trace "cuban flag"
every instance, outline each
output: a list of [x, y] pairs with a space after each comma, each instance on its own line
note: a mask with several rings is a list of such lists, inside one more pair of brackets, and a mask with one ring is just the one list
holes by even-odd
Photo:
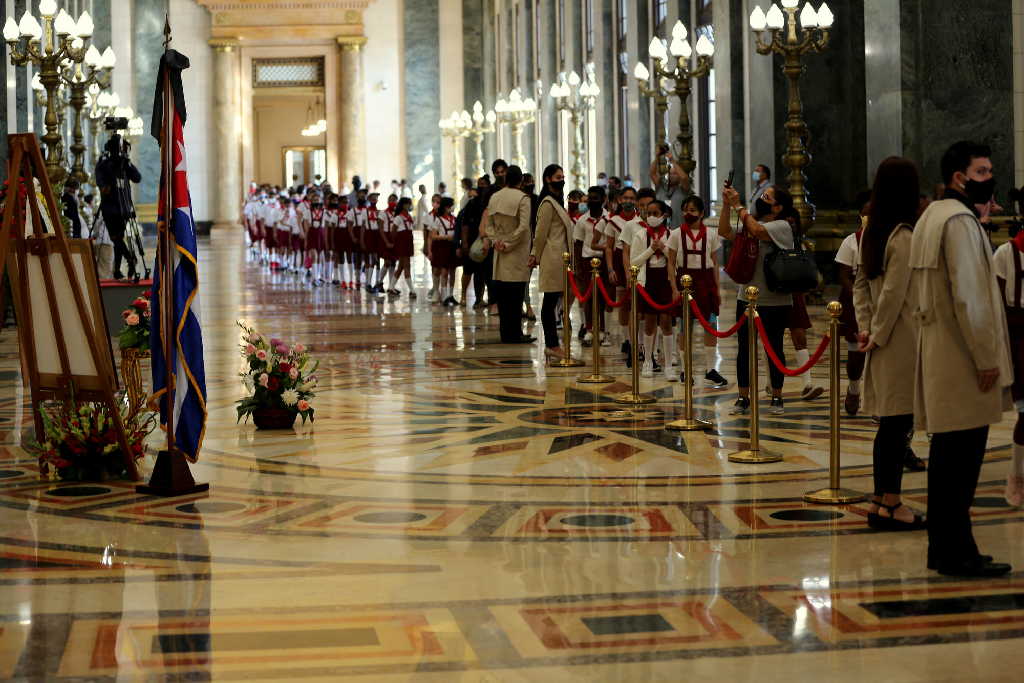
[[[160, 141], [162, 162], [158, 210], [158, 231], [161, 245], [167, 245], [173, 276], [168, 282], [164, 276], [163, 248], [158, 249], [154, 268], [151, 322], [151, 346], [153, 389], [150, 406], [159, 406], [161, 424], [166, 431], [168, 423], [168, 394], [173, 400], [173, 411], [170, 416], [174, 435], [174, 444], [190, 462], [196, 462], [202, 444], [207, 417], [206, 390], [200, 310], [197, 245], [188, 184], [183, 131], [186, 114], [181, 83], [181, 71], [189, 66], [188, 58], [173, 50], [167, 50], [161, 60], [153, 111], [152, 134]], [[172, 301], [172, 314], [169, 322], [162, 316], [161, 301]], [[165, 358], [164, 346], [165, 334], [171, 337], [171, 358]], [[167, 362], [172, 370], [172, 387], [167, 386]]]

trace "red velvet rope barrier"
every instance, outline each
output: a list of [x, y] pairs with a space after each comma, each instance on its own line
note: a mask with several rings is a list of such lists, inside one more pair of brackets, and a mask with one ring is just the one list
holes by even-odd
[[723, 332], [721, 332], [712, 327], [708, 321], [704, 318], [696, 302], [691, 299], [690, 304], [691, 311], [696, 319], [704, 329], [708, 333], [717, 338], [723, 339], [733, 335], [740, 329], [747, 319], [747, 312], [743, 313], [734, 326]]
[[606, 289], [603, 280], [598, 279], [598, 283], [600, 291], [607, 305], [612, 308], [617, 308], [622, 306], [626, 303], [627, 299], [625, 296], [622, 300], [617, 301], [613, 301]]
[[590, 298], [593, 292], [594, 283], [592, 279], [585, 295], [581, 294], [579, 290], [576, 282], [574, 273], [569, 272], [569, 276], [570, 284], [575, 296], [580, 303], [586, 303]]
[[778, 370], [787, 376], [794, 377], [801, 375], [808, 371], [820, 361], [830, 342], [830, 337], [827, 335], [824, 336], [818, 348], [805, 365], [799, 368], [793, 370], [786, 368], [773, 349], [767, 339], [767, 335], [760, 317], [756, 317], [755, 320], [762, 343], [769, 357]]
[[647, 303], [656, 310], [661, 311], [669, 311], [678, 305], [682, 300], [682, 295], [666, 305], [662, 305], [652, 300], [643, 286], [638, 283], [636, 286]]

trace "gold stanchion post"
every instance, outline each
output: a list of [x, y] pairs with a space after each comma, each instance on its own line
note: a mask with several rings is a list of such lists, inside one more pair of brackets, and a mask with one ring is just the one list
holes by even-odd
[[826, 306], [830, 317], [829, 325], [830, 343], [830, 446], [829, 487], [806, 493], [803, 498], [806, 502], [822, 504], [845, 504], [863, 501], [867, 497], [858, 491], [840, 488], [840, 369], [838, 324], [843, 309], [839, 302], [833, 301]]
[[[655, 397], [639, 393], [639, 373], [638, 350], [639, 346], [638, 339], [639, 334], [637, 284], [637, 279], [640, 267], [635, 265], [630, 267], [629, 284], [631, 296], [630, 329], [629, 327], [631, 350], [631, 377], [632, 383], [631, 390], [617, 395], [612, 399], [617, 403], [634, 404], [645, 404], [655, 402]], [[652, 348], [648, 353], [654, 353]]]
[[685, 401], [683, 418], [666, 424], [666, 429], [674, 431], [696, 431], [711, 428], [712, 424], [705, 420], [695, 418], [693, 407], [693, 385], [694, 379], [692, 363], [692, 334], [691, 325], [692, 321], [690, 305], [692, 286], [692, 277], [684, 274], [681, 279], [683, 290], [682, 294], [684, 313], [683, 317], [684, 327], [684, 391]]
[[750, 425], [749, 430], [750, 448], [728, 454], [729, 462], [756, 464], [778, 462], [783, 460], [782, 455], [774, 452], [760, 450], [759, 441], [759, 407], [758, 384], [758, 332], [755, 321], [758, 316], [757, 309], [757, 302], [759, 294], [758, 288], [750, 285], [746, 290], [748, 302], [746, 327], [748, 331], [749, 383], [750, 411]]
[[563, 261], [565, 266], [563, 291], [563, 357], [552, 363], [553, 367], [579, 367], [584, 365], [584, 361], [571, 358], [571, 342], [572, 338], [571, 315], [572, 293], [569, 279], [571, 272], [571, 255], [567, 251], [563, 255]]
[[602, 332], [600, 321], [602, 298], [599, 288], [598, 281], [600, 274], [601, 259], [591, 258], [592, 274], [592, 287], [591, 291], [593, 328], [592, 333], [592, 373], [580, 377], [577, 382], [584, 383], [600, 383], [605, 384], [613, 382], [614, 378], [601, 373], [600, 339]]

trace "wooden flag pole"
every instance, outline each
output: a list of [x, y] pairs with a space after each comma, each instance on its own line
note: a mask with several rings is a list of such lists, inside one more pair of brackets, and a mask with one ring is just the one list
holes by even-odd
[[[169, 73], [163, 68], [163, 117], [160, 141], [163, 158], [162, 188], [163, 216], [158, 218], [158, 229], [160, 268], [160, 338], [165, 368], [165, 383], [163, 396], [166, 443], [166, 450], [159, 451], [149, 483], [135, 487], [138, 493], [165, 496], [178, 496], [207, 491], [210, 486], [206, 483], [197, 484], [192, 475], [184, 453], [176, 446], [174, 409], [176, 392], [174, 366], [177, 358], [177, 327], [174, 315], [174, 266], [172, 257], [174, 250], [173, 223], [174, 219], [173, 190], [173, 127], [174, 121], [171, 104], [174, 100]], [[165, 16], [164, 40], [165, 54], [171, 41], [169, 18]]]

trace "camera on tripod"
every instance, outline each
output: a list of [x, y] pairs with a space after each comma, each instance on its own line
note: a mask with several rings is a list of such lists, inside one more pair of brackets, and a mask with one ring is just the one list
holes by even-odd
[[126, 130], [129, 126], [129, 122], [127, 117], [106, 117], [104, 120], [105, 131], [113, 131]]

